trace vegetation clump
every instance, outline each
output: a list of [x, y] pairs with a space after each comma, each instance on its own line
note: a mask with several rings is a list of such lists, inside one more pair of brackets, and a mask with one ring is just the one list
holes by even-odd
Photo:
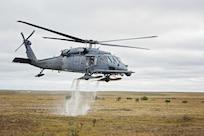
[[135, 102], [139, 102], [139, 98], [135, 98]]
[[95, 96], [95, 100], [100, 100], [101, 98], [97, 96]]
[[64, 98], [67, 100], [71, 99], [72, 96], [68, 95]]
[[144, 96], [139, 99], [143, 100], [148, 100], [148, 97], [146, 96]]
[[187, 122], [192, 120], [192, 118], [187, 115], [184, 115], [182, 118], [183, 123], [184, 122]]
[[93, 125], [91, 126], [95, 127], [96, 119], [93, 119], [92, 121]]
[[188, 101], [187, 100], [183, 100], [182, 103], [188, 103]]
[[[69, 122], [70, 128], [68, 130], [68, 136], [79, 136], [79, 134], [83, 126], [83, 123], [80, 122], [79, 124], [74, 124], [73, 122]], [[75, 125], [76, 125], [76, 126], [75, 127]]]
[[165, 101], [166, 103], [170, 103], [172, 101], [170, 99], [166, 99]]
[[101, 97], [103, 98], [96, 96], [95, 95], [95, 100], [105, 100], [105, 98]]
[[132, 98], [130, 97], [125, 98], [128, 100], [132, 100]]
[[116, 100], [118, 103], [122, 98], [121, 97], [117, 97]]

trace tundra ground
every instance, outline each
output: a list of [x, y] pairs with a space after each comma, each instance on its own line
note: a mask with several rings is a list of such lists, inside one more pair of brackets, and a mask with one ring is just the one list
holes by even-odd
[[[178, 93], [148, 92], [97, 92], [97, 95], [87, 115], [73, 117], [64, 115], [59, 113], [64, 109], [66, 99], [72, 92], [62, 92], [58, 91], [54, 92], [44, 91], [0, 91], [0, 135], [4, 136], [30, 136], [34, 135], [41, 136], [107, 136], [113, 135], [118, 136], [118, 135], [127, 136], [180, 136], [204, 136], [204, 93], [190, 93], [186, 92]], [[86, 95], [86, 93], [81, 93], [81, 95]]]

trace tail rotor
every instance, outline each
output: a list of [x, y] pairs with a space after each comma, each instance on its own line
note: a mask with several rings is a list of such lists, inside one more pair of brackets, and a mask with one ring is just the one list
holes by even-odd
[[31, 43], [28, 39], [34, 34], [35, 30], [33, 30], [33, 32], [25, 39], [24, 35], [21, 31], [21, 35], [23, 39], [23, 43], [14, 51], [16, 52], [23, 46], [21, 45], [31, 44]]

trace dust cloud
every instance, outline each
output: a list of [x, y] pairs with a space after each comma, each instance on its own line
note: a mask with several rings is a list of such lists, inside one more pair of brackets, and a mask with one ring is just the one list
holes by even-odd
[[64, 106], [64, 115], [71, 116], [86, 115], [91, 107], [91, 104], [94, 102], [96, 94], [97, 89], [99, 85], [99, 82], [97, 81], [90, 81], [92, 80], [87, 81], [76, 79], [72, 81], [72, 88], [75, 90], [71, 93], [73, 94], [67, 99], [66, 98], [66, 102]]

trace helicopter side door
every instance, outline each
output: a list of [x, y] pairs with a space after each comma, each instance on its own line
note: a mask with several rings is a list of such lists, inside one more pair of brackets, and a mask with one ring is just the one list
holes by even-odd
[[94, 68], [93, 67], [97, 66], [97, 56], [86, 56], [86, 67], [90, 68]]
[[66, 63], [64, 63], [64, 69], [68, 70], [66, 71], [77, 72], [82, 72], [82, 74], [85, 70], [86, 68], [86, 57], [84, 56], [79, 56], [78, 55], [74, 56], [66, 57]]

